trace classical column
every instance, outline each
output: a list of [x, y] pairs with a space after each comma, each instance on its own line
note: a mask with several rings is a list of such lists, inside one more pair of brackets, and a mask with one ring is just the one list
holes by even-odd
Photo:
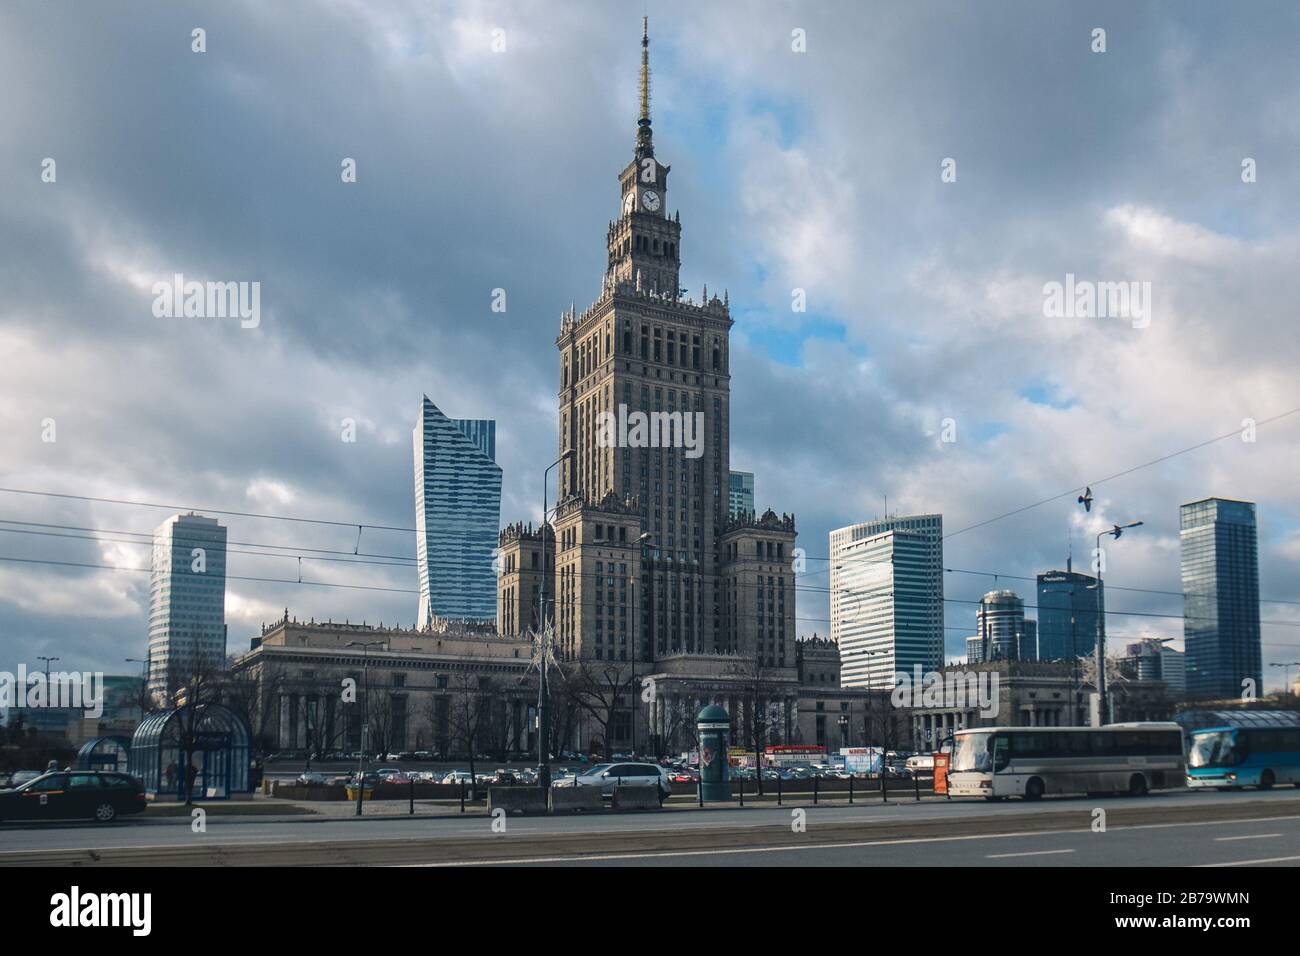
[[290, 722], [289, 705], [289, 695], [282, 692], [279, 696], [279, 713], [277, 739], [277, 749], [291, 749], [288, 742]]

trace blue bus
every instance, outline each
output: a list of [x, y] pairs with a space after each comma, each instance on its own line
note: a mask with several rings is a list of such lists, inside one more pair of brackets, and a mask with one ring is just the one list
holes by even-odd
[[1300, 787], [1300, 727], [1213, 727], [1192, 731], [1187, 761], [1187, 784], [1193, 788], [1215, 787], [1223, 790], [1250, 787], [1266, 790], [1277, 784], [1290, 784]]

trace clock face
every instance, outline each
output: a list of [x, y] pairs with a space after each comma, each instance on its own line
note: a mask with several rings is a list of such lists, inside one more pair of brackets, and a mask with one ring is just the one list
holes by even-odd
[[645, 209], [652, 212], [657, 211], [660, 205], [660, 198], [656, 191], [651, 190], [647, 190], [642, 193], [642, 203]]

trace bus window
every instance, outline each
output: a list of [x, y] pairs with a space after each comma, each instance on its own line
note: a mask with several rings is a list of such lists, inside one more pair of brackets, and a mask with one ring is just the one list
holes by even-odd
[[956, 747], [950, 768], [951, 772], [988, 772], [990, 768], [990, 733], [971, 733], [962, 735], [956, 738]]
[[1195, 735], [1188, 755], [1188, 765], [1193, 768], [1230, 766], [1237, 762], [1233, 743], [1234, 731], [1222, 731], [1219, 732]]
[[993, 772], [996, 773], [1006, 769], [1010, 761], [1010, 749], [1008, 737], [999, 735], [994, 739], [993, 764]]

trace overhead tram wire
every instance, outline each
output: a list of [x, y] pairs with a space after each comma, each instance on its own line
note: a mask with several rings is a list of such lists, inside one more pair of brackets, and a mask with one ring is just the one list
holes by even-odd
[[[286, 545], [260, 542], [238, 541], [228, 541], [228, 545], [236, 545], [307, 553], [330, 554], [414, 562], [418, 559], [414, 557], [332, 549], [312, 548], [295, 545]], [[125, 535], [146, 538], [152, 540], [154, 533], [150, 531], [130, 531], [51, 523], [34, 522], [0, 518], [0, 525], [17, 525], [22, 527], [41, 528], [75, 531], [86, 531], [101, 534]]]
[[198, 514], [250, 518], [349, 528], [366, 528], [374, 530], [408, 533], [417, 533], [418, 529], [362, 522], [321, 519], [198, 507], [147, 502], [26, 489], [0, 487], [0, 493], [49, 497], [71, 500], [150, 508], [176, 512], [190, 512]]
[[[417, 533], [419, 529], [363, 522], [313, 518], [169, 504], [18, 488], [0, 487], [0, 493], [47, 497], [173, 511], [281, 521], [337, 527], [358, 528], [405, 533]], [[1239, 428], [1226, 433], [1070, 489], [944, 535], [946, 539], [1077, 493], [1087, 487], [1096, 486], [1241, 434]], [[1300, 406], [1255, 422], [1255, 427], [1270, 424], [1300, 412]], [[807, 558], [829, 562], [830, 558]]]
[[[223, 550], [228, 554], [241, 554], [253, 556], [302, 560], [401, 568], [407, 569], [414, 568], [416, 559], [402, 559], [395, 561], [381, 561], [362, 558], [321, 556], [310, 554], [280, 553], [261, 551], [252, 551], [227, 547]], [[27, 535], [92, 541], [96, 542], [122, 544], [141, 547], [152, 547], [152, 541], [147, 541], [102, 537], [91, 535], [63, 534], [56, 532], [9, 528], [0, 527], [0, 533], [14, 533]]]
[[[419, 594], [419, 589], [400, 588], [318, 581], [273, 578], [257, 576], [227, 574], [225, 579], [263, 583], [282, 584], [408, 594]], [[86, 562], [79, 562], [0, 556], [0, 562], [102, 570], [132, 573], [153, 573], [151, 568], [124, 567]], [[1186, 620], [1185, 616], [1150, 614], [1139, 612], [1125, 612], [1106, 610], [1106, 615], [1155, 617]], [[830, 624], [830, 618], [803, 617], [795, 616], [795, 623]], [[1263, 646], [1278, 647], [1300, 647], [1300, 642], [1278, 642], [1262, 641]], [[1120, 635], [1108, 634], [1107, 640], [1132, 640], [1142, 635]], [[1300, 626], [1300, 622], [1260, 622], [1264, 624], [1278, 626]], [[943, 630], [969, 633], [970, 628], [944, 625]], [[957, 599], [945, 599], [945, 603], [979, 604], [979, 601], [964, 601]], [[583, 602], [584, 607], [595, 606], [595, 601]], [[744, 618], [755, 619], [760, 615], [746, 614]], [[1026, 609], [1036, 609], [1027, 604]]]

